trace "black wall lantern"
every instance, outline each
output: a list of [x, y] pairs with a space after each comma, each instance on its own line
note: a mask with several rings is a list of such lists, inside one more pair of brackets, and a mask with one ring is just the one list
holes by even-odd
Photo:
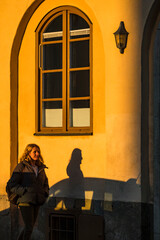
[[115, 37], [116, 44], [117, 48], [121, 49], [120, 50], [120, 53], [124, 53], [124, 49], [125, 49], [127, 45], [127, 41], [128, 35], [129, 34], [126, 30], [124, 24], [123, 20], [122, 22], [121, 20], [120, 25], [117, 31], [114, 33]]

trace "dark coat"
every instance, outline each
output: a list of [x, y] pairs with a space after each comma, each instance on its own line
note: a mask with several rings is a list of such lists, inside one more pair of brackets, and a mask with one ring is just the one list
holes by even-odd
[[18, 164], [14, 170], [10, 180], [9, 186], [11, 190], [11, 192], [13, 192], [19, 195], [19, 199], [18, 197], [17, 203], [28, 203], [37, 205], [41, 205], [45, 202], [47, 197], [48, 197], [49, 192], [48, 179], [45, 173], [45, 170], [43, 170], [47, 167], [43, 164], [42, 165], [38, 167], [38, 173], [37, 177], [31, 165], [28, 162], [24, 160], [24, 161]]

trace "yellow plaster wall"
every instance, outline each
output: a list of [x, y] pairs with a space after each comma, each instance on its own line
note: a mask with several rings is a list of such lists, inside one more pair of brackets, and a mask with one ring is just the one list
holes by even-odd
[[[50, 186], [67, 177], [66, 172], [66, 168], [70, 158], [73, 149], [78, 147], [82, 150], [83, 160], [81, 168], [85, 177], [92, 177], [112, 179], [126, 181], [130, 178], [137, 178], [140, 171], [140, 143], [141, 83], [141, 43], [144, 21], [141, 13], [143, 1], [135, 0], [137, 1], [123, 0], [120, 4], [118, 0], [107, 1], [103, 0], [99, 1], [95, 0], [80, 0], [76, 2], [72, 0], [55, 1], [45, 0], [35, 12], [28, 25], [23, 40], [19, 58], [19, 129], [19, 155], [21, 155], [27, 143], [34, 142], [40, 145], [46, 163], [49, 168], [47, 172], [49, 177]], [[93, 136], [33, 136], [35, 129], [35, 30], [41, 19], [52, 9], [64, 5], [69, 5], [77, 7], [87, 14], [93, 24]], [[124, 54], [120, 54], [115, 45], [113, 32], [115, 32], [119, 26], [120, 21], [124, 21], [126, 28], [129, 33], [128, 44]]]
[[[50, 186], [66, 177], [66, 168], [72, 151], [76, 146], [82, 150], [83, 160], [81, 168], [85, 177], [91, 177], [106, 178], [120, 180], [126, 180], [133, 177], [136, 178], [140, 170], [140, 104], [141, 70], [140, 66], [141, 42], [144, 24], [151, 5], [153, 1], [139, 0], [125, 0], [121, 1], [115, 0], [110, 1], [102, 0], [81, 0], [77, 1], [73, 0], [45, 0], [39, 7], [33, 15], [27, 27], [23, 40], [19, 58], [19, 106], [18, 111], [19, 129], [19, 155], [21, 155], [26, 145], [30, 142], [34, 142], [40, 145], [45, 161], [49, 168], [47, 172], [49, 177]], [[33, 136], [35, 129], [35, 32], [35, 28], [45, 14], [54, 8], [63, 5], [71, 5], [77, 7], [86, 13], [93, 23], [93, 128], [93, 136], [51, 136]], [[1, 38], [0, 51], [0, 63], [1, 67], [0, 76], [1, 83], [0, 94], [0, 111], [1, 121], [0, 128], [1, 136], [0, 140], [1, 162], [0, 174], [1, 178], [0, 191], [1, 195], [5, 194], [5, 186], [10, 174], [10, 57], [13, 40], [19, 23], [24, 13], [34, 0], [6, 0], [0, 2], [0, 34]], [[124, 54], [120, 54], [118, 49], [116, 48], [113, 34], [117, 29], [121, 20], [124, 20], [126, 28], [129, 33], [128, 44]]]
[[5, 190], [6, 182], [9, 178], [10, 174], [10, 58], [12, 45], [15, 34], [19, 23], [26, 9], [31, 3], [33, 1], [25, 0], [27, 1], [14, 0], [12, 1], [7, 0], [3, 1], [0, 1], [0, 36], [1, 40], [0, 49], [0, 83], [1, 81], [0, 90], [0, 136], [0, 150], [1, 154], [0, 181], [0, 210], [8, 206], [8, 203], [3, 195], [6, 194]]

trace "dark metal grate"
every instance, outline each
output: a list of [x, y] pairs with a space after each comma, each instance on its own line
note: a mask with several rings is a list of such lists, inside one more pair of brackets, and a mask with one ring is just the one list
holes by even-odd
[[50, 215], [49, 228], [50, 228], [49, 235], [49, 240], [75, 240], [75, 218], [74, 216], [62, 215], [58, 215], [52, 214]]

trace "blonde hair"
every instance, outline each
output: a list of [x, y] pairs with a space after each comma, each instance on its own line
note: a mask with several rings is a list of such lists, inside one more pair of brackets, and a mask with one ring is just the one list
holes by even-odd
[[31, 158], [29, 154], [32, 150], [35, 146], [39, 151], [39, 158], [37, 162], [37, 165], [43, 165], [41, 164], [45, 162], [44, 161], [40, 151], [40, 147], [36, 144], [28, 144], [25, 149], [23, 154], [22, 155], [20, 159], [20, 162], [24, 161], [24, 160], [30, 163], [32, 159]]

